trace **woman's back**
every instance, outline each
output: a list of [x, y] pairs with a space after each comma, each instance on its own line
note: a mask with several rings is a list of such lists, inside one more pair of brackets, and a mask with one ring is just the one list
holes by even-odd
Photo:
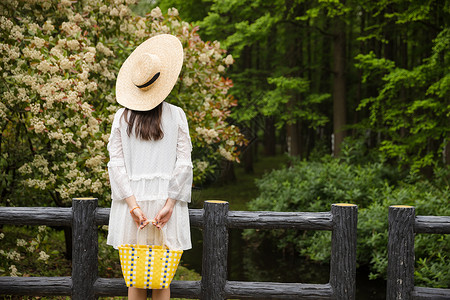
[[[125, 119], [124, 113], [124, 109], [120, 109], [116, 114], [114, 118], [112, 131], [110, 141], [108, 148], [110, 152], [116, 150], [120, 137], [123, 154], [123, 159], [130, 183], [132, 189], [135, 193], [136, 198], [140, 201], [149, 200], [163, 199], [168, 197], [169, 183], [176, 165], [186, 165], [192, 167], [190, 157], [183, 161], [183, 157], [177, 157], [177, 151], [181, 152], [177, 145], [181, 143], [185, 151], [190, 153], [191, 147], [186, 118], [185, 114], [179, 107], [163, 102], [161, 121], [161, 128], [164, 134], [162, 139], [146, 141], [136, 137], [134, 129], [128, 136], [127, 129], [128, 125]], [[111, 159], [109, 166], [119, 163]], [[113, 188], [113, 200], [117, 199]]]

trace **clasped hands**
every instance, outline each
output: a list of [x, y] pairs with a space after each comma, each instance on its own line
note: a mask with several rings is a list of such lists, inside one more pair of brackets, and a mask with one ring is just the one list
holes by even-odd
[[160, 229], [168, 222], [172, 214], [173, 210], [176, 200], [168, 198], [164, 206], [157, 214], [154, 219], [150, 220], [147, 218], [141, 209], [137, 204], [130, 210], [131, 215], [138, 229], [142, 229], [146, 227], [150, 223]]

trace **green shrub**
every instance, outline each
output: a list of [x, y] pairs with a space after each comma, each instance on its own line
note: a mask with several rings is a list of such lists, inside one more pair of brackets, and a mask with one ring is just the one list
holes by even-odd
[[[288, 168], [271, 172], [256, 182], [260, 192], [260, 196], [249, 203], [250, 210], [291, 211], [329, 211], [332, 203], [346, 202], [358, 204], [358, 239], [357, 260], [359, 265], [368, 265], [372, 271], [371, 278], [385, 277], [387, 265], [388, 209], [390, 205], [399, 204], [416, 206], [416, 215], [450, 215], [450, 193], [449, 186], [445, 184], [445, 177], [430, 181], [417, 176], [401, 178], [401, 173], [381, 163], [354, 164], [329, 158], [318, 162], [301, 161]], [[421, 234], [416, 236], [416, 285], [422, 285], [438, 287], [450, 287], [449, 263], [450, 239], [449, 235], [425, 235]], [[291, 230], [263, 231], [249, 231], [245, 232], [244, 236], [253, 242], [263, 239], [273, 240], [281, 248], [293, 248], [302, 255], [316, 261], [327, 262], [331, 253], [330, 232], [307, 232]]]

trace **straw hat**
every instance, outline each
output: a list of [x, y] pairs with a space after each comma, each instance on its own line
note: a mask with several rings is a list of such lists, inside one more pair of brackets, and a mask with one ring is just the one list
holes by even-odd
[[183, 64], [183, 49], [180, 41], [175, 36], [167, 34], [161, 34], [148, 39], [137, 47], [124, 62], [119, 71], [116, 84], [116, 98], [118, 103], [132, 110], [143, 111], [151, 110], [161, 103], [169, 94], [173, 88], [177, 80]]

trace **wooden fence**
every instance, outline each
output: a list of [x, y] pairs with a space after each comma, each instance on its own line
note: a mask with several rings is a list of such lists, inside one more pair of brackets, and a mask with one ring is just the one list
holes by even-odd
[[387, 279], [387, 300], [397, 300], [406, 299], [423, 300], [427, 299], [440, 300], [450, 300], [450, 289], [445, 289], [418, 287], [414, 287], [414, 266], [415, 262], [414, 245], [414, 239], [415, 233], [440, 234], [450, 234], [450, 216], [415, 216], [415, 207], [398, 205], [389, 208], [388, 268]]
[[[228, 202], [220, 201], [206, 201], [203, 209], [189, 209], [191, 226], [203, 228], [203, 248], [202, 277], [201, 281], [173, 281], [171, 285], [171, 297], [178, 297], [211, 300], [231, 298], [302, 299], [320, 299], [355, 300], [357, 207], [350, 204], [333, 204], [330, 212], [300, 212], [296, 213], [228, 211]], [[98, 239], [97, 226], [107, 224], [109, 219], [109, 209], [97, 207], [97, 199], [87, 198], [78, 198], [73, 200], [73, 208], [12, 208], [0, 207], [0, 224], [29, 225], [71, 226], [73, 233], [72, 277], [0, 277], [0, 295], [38, 295], [43, 296], [66, 295], [78, 300], [95, 299], [100, 296], [124, 296], [128, 293], [123, 278], [98, 278]], [[301, 230], [332, 230], [332, 244], [330, 279], [328, 284], [283, 283], [227, 281], [228, 228], [259, 228], [263, 229], [286, 228], [293, 228]]]

